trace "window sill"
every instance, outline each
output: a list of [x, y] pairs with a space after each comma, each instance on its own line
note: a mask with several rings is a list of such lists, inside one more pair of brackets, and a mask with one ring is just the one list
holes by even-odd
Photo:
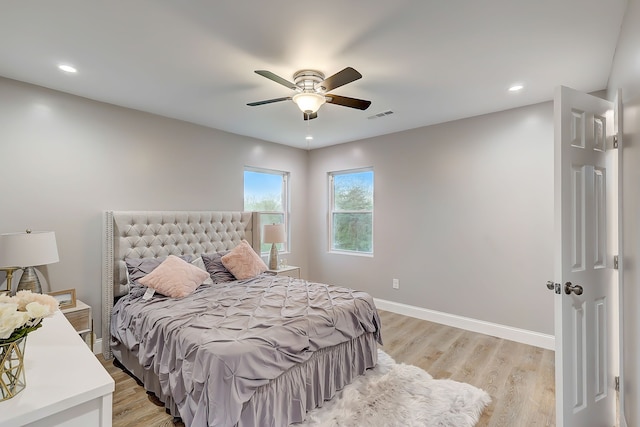
[[333, 250], [329, 250], [328, 252], [329, 254], [342, 255], [348, 255], [360, 257], [372, 258], [374, 257], [374, 253], [365, 253], [361, 252], [345, 251]]

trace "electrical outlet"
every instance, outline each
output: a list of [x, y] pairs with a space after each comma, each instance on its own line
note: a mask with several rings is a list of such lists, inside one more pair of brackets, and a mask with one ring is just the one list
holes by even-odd
[[392, 281], [392, 285], [393, 289], [399, 289], [399, 279], [395, 279], [395, 277]]

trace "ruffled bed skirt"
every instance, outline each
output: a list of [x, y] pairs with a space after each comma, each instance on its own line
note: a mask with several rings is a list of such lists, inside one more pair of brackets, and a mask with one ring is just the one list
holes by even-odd
[[[258, 425], [279, 427], [304, 421], [307, 411], [320, 407], [340, 390], [377, 363], [377, 343], [374, 333], [365, 333], [359, 337], [341, 344], [317, 351], [305, 362], [290, 369], [268, 384], [258, 388], [250, 400], [244, 404], [238, 426], [245, 427]], [[163, 395], [161, 384], [153, 370], [139, 366], [137, 355], [127, 350], [121, 344], [112, 342], [113, 355], [127, 370], [142, 382], [146, 390], [153, 393], [164, 402], [165, 406], [174, 417], [181, 417], [177, 407], [171, 396]]]

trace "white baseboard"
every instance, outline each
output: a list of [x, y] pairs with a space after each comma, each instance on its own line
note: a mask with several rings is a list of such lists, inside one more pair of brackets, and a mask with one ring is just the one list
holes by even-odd
[[512, 327], [479, 320], [422, 308], [401, 303], [374, 298], [377, 308], [387, 311], [454, 327], [501, 338], [551, 350], [555, 350], [555, 336]]

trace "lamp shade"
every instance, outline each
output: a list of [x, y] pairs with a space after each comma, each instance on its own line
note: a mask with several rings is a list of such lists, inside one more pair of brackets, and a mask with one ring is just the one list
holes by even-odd
[[0, 235], [0, 266], [5, 267], [27, 267], [43, 265], [54, 263], [59, 261], [58, 251], [56, 243], [55, 232], [43, 231], [36, 231], [32, 232], [28, 230], [27, 232], [12, 233]]
[[264, 225], [263, 239], [264, 243], [282, 243], [286, 242], [285, 228], [284, 224], [273, 224], [269, 225]]
[[309, 92], [305, 92], [294, 95], [292, 99], [298, 106], [301, 111], [305, 113], [313, 113], [317, 112], [320, 107], [326, 102], [326, 98], [324, 96], [317, 93]]

